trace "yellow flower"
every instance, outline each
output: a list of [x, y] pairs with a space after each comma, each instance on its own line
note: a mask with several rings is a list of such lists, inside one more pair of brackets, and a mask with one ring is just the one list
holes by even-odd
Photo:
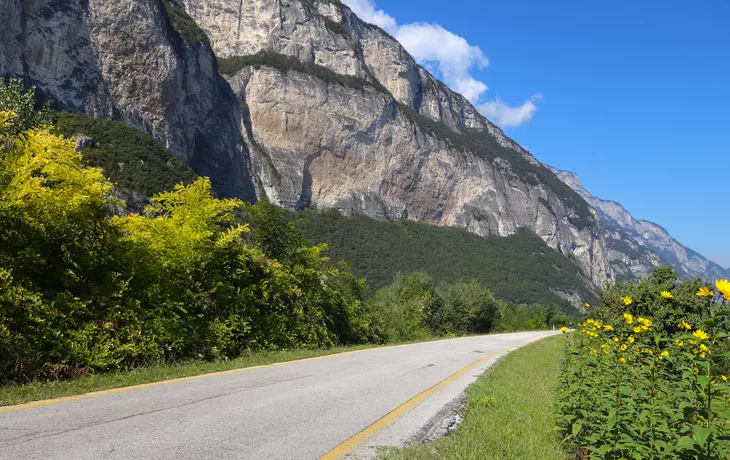
[[701, 340], [707, 340], [709, 337], [709, 335], [704, 331], [700, 329], [697, 329], [692, 335], [697, 338]]
[[632, 324], [634, 320], [632, 315], [629, 313], [624, 313], [623, 316], [627, 324]]
[[706, 354], [704, 353], [700, 353], [699, 356], [700, 358], [704, 359], [706, 356]]
[[647, 318], [639, 317], [637, 320], [637, 321], [647, 328], [651, 326], [652, 326], [652, 321]]
[[564, 334], [568, 332], [568, 328], [564, 326], [561, 328], [561, 332], [564, 333]]
[[708, 288], [706, 287], [702, 287], [697, 291], [696, 295], [702, 297], [709, 297], [714, 296], [714, 292]]
[[619, 362], [623, 364], [625, 364], [627, 362], [625, 358], [624, 359], [623, 357], [619, 359]]
[[665, 350], [660, 353], [659, 358], [661, 360], [667, 357], [669, 357], [669, 352]]
[[684, 344], [682, 340], [675, 340], [675, 344], [680, 347], [683, 347]]
[[633, 302], [632, 298], [628, 296], [625, 296], [621, 298], [621, 299], [626, 306], [631, 305]]
[[613, 338], [614, 342], [618, 343], [619, 341], [620, 340], [616, 337]]
[[690, 345], [694, 345], [693, 346], [697, 344], [698, 343], [694, 340], [690, 339], [689, 341]]
[[666, 299], [672, 299], [673, 297], [673, 295], [668, 291], [663, 291], [660, 293], [661, 297], [662, 297]]
[[590, 304], [586, 302], [586, 303], [583, 304], [585, 308], [589, 308], [591, 306]]
[[614, 330], [613, 326], [611, 325], [605, 325], [604, 328], [604, 330], [609, 332]]
[[723, 381], [727, 381], [728, 379], [728, 377], [724, 375], [721, 375], [721, 377]]
[[627, 340], [628, 340], [629, 343], [634, 343], [635, 341], [634, 337], [633, 336], [629, 336]]
[[706, 346], [707, 345], [701, 344], [699, 348], [701, 352], [705, 352], [709, 351], [708, 347]]
[[723, 296], [724, 300], [730, 300], [730, 282], [726, 279], [716, 280], [715, 284], [718, 290]]
[[620, 348], [621, 350], [622, 351], [628, 350], [626, 349], [628, 348], [626, 344], [621, 344]]
[[692, 326], [684, 320], [677, 326], [680, 329], [691, 330]]

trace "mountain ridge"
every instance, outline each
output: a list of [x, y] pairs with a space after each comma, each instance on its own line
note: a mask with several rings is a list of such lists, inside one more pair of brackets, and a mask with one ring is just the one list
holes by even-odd
[[[730, 277], [730, 271], [703, 256], [699, 253], [685, 246], [677, 240], [661, 225], [651, 221], [635, 218], [621, 203], [596, 197], [586, 190], [576, 173], [561, 170], [551, 167], [558, 177], [578, 193], [597, 211], [600, 223], [603, 225], [604, 237], [609, 247], [624, 242], [635, 251], [638, 257], [631, 257], [628, 251], [612, 251], [619, 254], [613, 254], [609, 249], [609, 259], [619, 279], [628, 279], [647, 276], [653, 268], [662, 265], [670, 265], [677, 269], [681, 277], [686, 279], [697, 277], [710, 280]], [[639, 246], [643, 247], [647, 251], [640, 251]]]

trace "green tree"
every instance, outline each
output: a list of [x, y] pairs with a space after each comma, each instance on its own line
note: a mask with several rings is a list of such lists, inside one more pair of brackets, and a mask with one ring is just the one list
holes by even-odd
[[0, 111], [11, 112], [15, 114], [11, 123], [5, 125], [2, 129], [8, 136], [15, 136], [34, 128], [38, 128], [51, 123], [51, 111], [47, 103], [39, 107], [36, 100], [35, 90], [35, 86], [29, 87], [27, 91], [23, 80], [18, 78], [10, 78], [8, 85], [0, 80]]
[[435, 308], [430, 311], [428, 322], [432, 331], [437, 334], [461, 335], [486, 333], [491, 330], [497, 313], [497, 301], [488, 289], [475, 282], [470, 283], [440, 284], [436, 290], [441, 302], [437, 304]]
[[368, 307], [378, 323], [380, 333], [388, 342], [424, 339], [430, 335], [427, 319], [431, 312], [439, 310], [441, 301], [434, 288], [430, 277], [421, 271], [407, 275], [397, 275], [392, 285], [377, 291], [375, 295], [370, 301]]

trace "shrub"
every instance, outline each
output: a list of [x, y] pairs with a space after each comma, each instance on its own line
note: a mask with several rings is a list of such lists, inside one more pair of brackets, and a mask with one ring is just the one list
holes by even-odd
[[427, 321], [432, 331], [438, 335], [453, 335], [482, 334], [491, 331], [497, 314], [497, 302], [490, 291], [476, 282], [466, 283], [460, 282], [452, 285], [441, 283], [436, 290], [441, 302], [437, 303], [431, 310]]
[[374, 297], [368, 302], [368, 307], [378, 325], [380, 334], [389, 342], [418, 340], [427, 338], [431, 333], [429, 329], [427, 320], [431, 312], [439, 310], [441, 299], [437, 296], [430, 277], [424, 273], [417, 272], [409, 275], [397, 275], [392, 285], [378, 290]]
[[[620, 299], [625, 311], [620, 317], [610, 316], [610, 320], [589, 319], [582, 323], [578, 331], [566, 337], [566, 352], [558, 403], [560, 428], [568, 443], [580, 458], [729, 458], [730, 447], [727, 443], [728, 436], [730, 387], [724, 364], [730, 354], [725, 351], [728, 335], [727, 318], [730, 307], [730, 282], [717, 282], [721, 295], [717, 301], [713, 301], [711, 289], [696, 281], [670, 286], [671, 270], [655, 271], [652, 279], [629, 286], [640, 295], [636, 299], [625, 293]], [[686, 319], [676, 320], [674, 315], [685, 307], [691, 312], [696, 301], [702, 304], [702, 314], [693, 323]], [[689, 288], [696, 291], [691, 303], [684, 295]], [[649, 296], [650, 288], [665, 286], [665, 290]], [[629, 311], [648, 311], [641, 317]], [[610, 299], [615, 291], [609, 289], [606, 295]], [[608, 311], [614, 311], [617, 306], [609, 304]], [[665, 316], [666, 310], [675, 313]], [[650, 315], [657, 312], [656, 320]]]

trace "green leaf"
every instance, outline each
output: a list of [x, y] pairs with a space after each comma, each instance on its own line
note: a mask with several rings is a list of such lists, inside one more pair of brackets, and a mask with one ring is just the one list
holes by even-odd
[[694, 438], [701, 447], [705, 445], [710, 434], [710, 431], [707, 427], [696, 425], [693, 428]]
[[582, 428], [582, 424], [580, 423], [574, 423], [572, 427], [572, 436], [575, 437], [576, 437], [581, 430]]

